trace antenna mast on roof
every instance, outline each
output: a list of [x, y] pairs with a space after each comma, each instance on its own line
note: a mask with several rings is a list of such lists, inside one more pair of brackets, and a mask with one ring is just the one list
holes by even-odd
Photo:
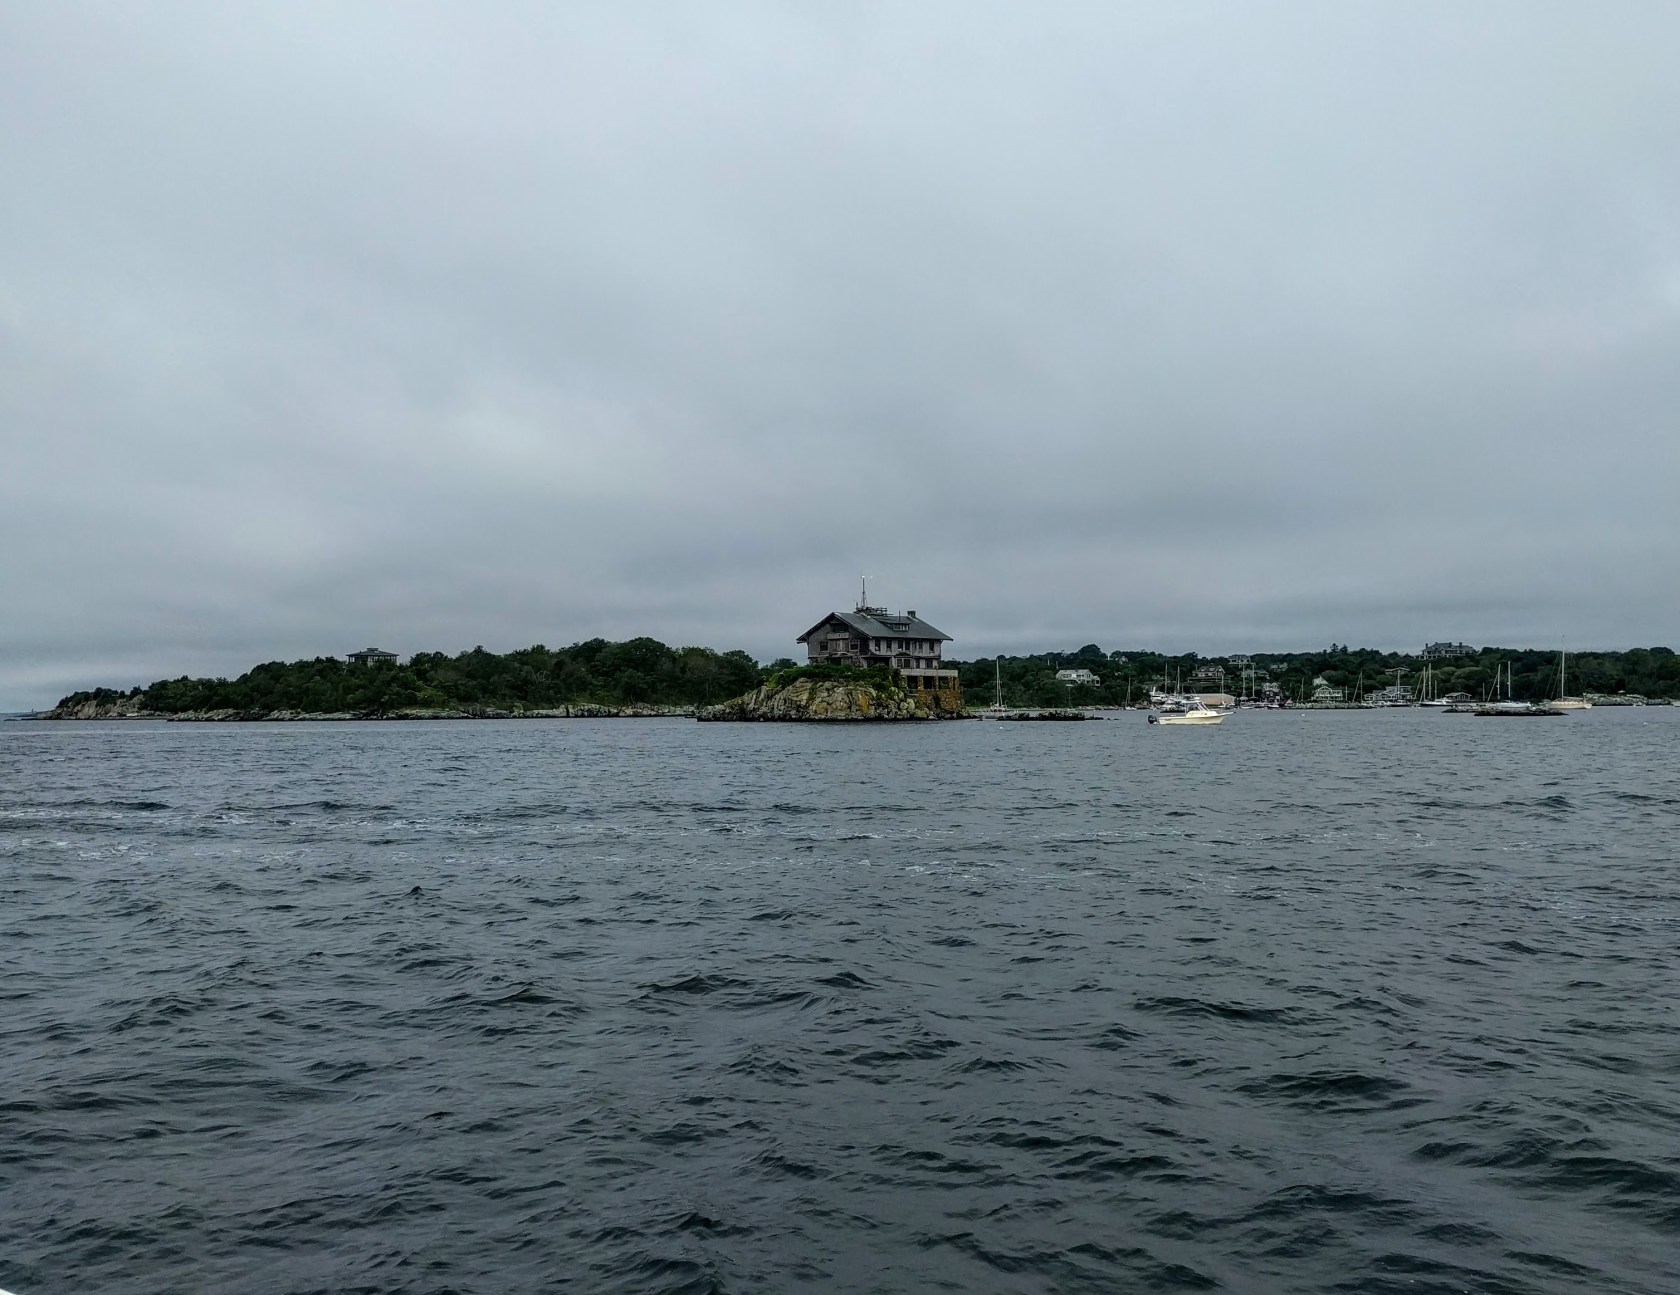
[[867, 575], [860, 573], [860, 598], [856, 611], [863, 612], [868, 609], [867, 590]]

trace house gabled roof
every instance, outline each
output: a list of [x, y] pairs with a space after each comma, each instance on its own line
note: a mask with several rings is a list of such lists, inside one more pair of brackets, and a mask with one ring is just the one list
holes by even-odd
[[865, 611], [831, 612], [797, 638], [796, 642], [804, 643], [831, 621], [838, 619], [865, 638], [908, 637], [952, 642], [950, 637], [920, 618], [910, 614], [898, 614], [872, 608]]

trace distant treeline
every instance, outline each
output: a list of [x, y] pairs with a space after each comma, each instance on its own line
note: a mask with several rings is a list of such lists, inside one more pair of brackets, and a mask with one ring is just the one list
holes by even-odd
[[717, 652], [700, 646], [673, 649], [648, 637], [617, 643], [597, 639], [556, 650], [540, 645], [500, 655], [478, 648], [452, 656], [435, 652], [418, 653], [405, 663], [352, 664], [334, 657], [262, 664], [233, 680], [180, 677], [124, 693], [104, 688], [70, 694], [59, 702], [61, 709], [135, 699], [141, 709], [164, 714], [216, 711], [382, 714], [408, 709], [517, 712], [577, 705], [696, 705], [724, 701], [756, 687], [763, 673], [744, 651]]
[[[1092, 643], [1073, 652], [1002, 657], [997, 663], [1002, 679], [1005, 704], [1013, 706], [1054, 706], [1073, 698], [1084, 704], [1121, 704], [1143, 700], [1152, 686], [1192, 688], [1191, 678], [1203, 665], [1224, 666], [1223, 691], [1240, 696], [1244, 687], [1242, 671], [1225, 658], [1161, 654], [1145, 651], [1104, 651]], [[1418, 688], [1425, 659], [1417, 655], [1333, 645], [1322, 652], [1253, 654], [1254, 688], [1269, 680], [1291, 701], [1310, 697], [1316, 677], [1347, 691], [1348, 698], [1395, 683], [1395, 668], [1408, 670], [1401, 682]], [[1462, 691], [1480, 700], [1491, 691], [1496, 671], [1510, 665], [1513, 699], [1540, 700], [1558, 696], [1558, 654], [1555, 650], [1488, 647], [1468, 656], [1430, 662], [1437, 694]], [[1680, 658], [1668, 647], [1652, 647], [1619, 652], [1571, 652], [1567, 658], [1567, 693], [1641, 694], [1648, 697], [1680, 698]], [[991, 704], [994, 692], [994, 660], [948, 663], [959, 669], [966, 704], [973, 708]], [[1055, 679], [1056, 670], [1088, 668], [1102, 682], [1071, 688]], [[1214, 692], [1220, 685], [1197, 681], [1195, 691]]]
[[[103, 688], [69, 694], [58, 703], [61, 708], [128, 701], [160, 715], [211, 711], [381, 714], [410, 709], [518, 712], [576, 706], [693, 706], [717, 703], [743, 694], [796, 662], [786, 657], [761, 668], [745, 651], [718, 652], [704, 647], [673, 648], [646, 637], [616, 643], [595, 639], [556, 650], [540, 645], [500, 655], [479, 647], [457, 655], [418, 653], [405, 663], [357, 665], [332, 657], [262, 664], [233, 680], [180, 677], [125, 692]], [[1074, 651], [946, 663], [959, 671], [966, 704], [981, 709], [993, 701], [995, 671], [1001, 674], [1006, 705], [1053, 706], [1075, 699], [1084, 704], [1140, 702], [1154, 685], [1192, 687], [1191, 678], [1204, 664], [1225, 665], [1224, 692], [1242, 693], [1242, 673], [1223, 659], [1136, 651], [1106, 653], [1093, 643]], [[1292, 701], [1309, 697], [1316, 677], [1353, 695], [1392, 683], [1397, 666], [1409, 671], [1404, 681], [1415, 687], [1424, 662], [1419, 656], [1334, 645], [1322, 652], [1253, 655], [1254, 687], [1269, 679]], [[1680, 658], [1669, 648], [1655, 647], [1619, 652], [1585, 652], [1568, 656], [1568, 691], [1680, 698]], [[1557, 696], [1557, 653], [1549, 650], [1484, 648], [1475, 655], [1433, 662], [1436, 692], [1464, 691], [1479, 699], [1492, 690], [1496, 669], [1511, 665], [1513, 697], [1523, 701]], [[1056, 670], [1082, 668], [1097, 674], [1100, 683], [1071, 688], [1055, 679]], [[1210, 692], [1218, 685], [1198, 682], [1195, 689]]]

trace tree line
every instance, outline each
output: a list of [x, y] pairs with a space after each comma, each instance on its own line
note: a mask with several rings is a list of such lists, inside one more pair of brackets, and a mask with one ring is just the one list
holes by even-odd
[[452, 656], [439, 652], [418, 652], [405, 663], [354, 664], [332, 657], [261, 664], [235, 679], [179, 677], [123, 692], [102, 688], [70, 694], [58, 703], [63, 708], [136, 699], [141, 708], [164, 715], [221, 710], [257, 714], [281, 711], [378, 715], [409, 709], [518, 712], [576, 706], [693, 706], [720, 702], [757, 687], [764, 672], [744, 650], [721, 652], [702, 647], [672, 648], [646, 636], [621, 643], [595, 639], [558, 650], [539, 645], [501, 655], [481, 647]]
[[[410, 709], [518, 712], [576, 706], [698, 706], [733, 699], [799, 663], [785, 657], [762, 667], [742, 650], [722, 652], [703, 647], [672, 648], [650, 637], [618, 642], [594, 639], [564, 648], [533, 647], [497, 655], [480, 647], [456, 655], [420, 652], [404, 663], [352, 664], [335, 657], [264, 663], [235, 679], [179, 677], [124, 691], [102, 688], [72, 693], [59, 701], [60, 708], [135, 700], [142, 709], [166, 715], [207, 711], [383, 714]], [[1012, 706], [1119, 705], [1143, 701], [1152, 686], [1192, 688], [1191, 678], [1203, 665], [1225, 666], [1224, 691], [1240, 695], [1246, 686], [1240, 670], [1221, 658], [1136, 651], [1107, 652], [1092, 643], [1075, 650], [944, 663], [958, 670], [965, 704], [981, 709], [993, 702], [995, 678], [1001, 676], [1005, 703]], [[1253, 654], [1252, 690], [1270, 680], [1292, 701], [1309, 697], [1318, 678], [1353, 695], [1392, 683], [1397, 666], [1408, 671], [1404, 681], [1415, 687], [1424, 662], [1421, 656], [1334, 645], [1320, 652]], [[1664, 646], [1617, 652], [1585, 652], [1568, 656], [1568, 691], [1680, 698], [1680, 657]], [[1484, 648], [1471, 655], [1432, 663], [1437, 693], [1466, 692], [1479, 699], [1491, 692], [1496, 672], [1510, 666], [1514, 699], [1539, 700], [1557, 696], [1557, 653], [1548, 650]], [[1084, 668], [1098, 676], [1099, 684], [1069, 687], [1055, 678], [1057, 670]], [[1218, 684], [1198, 683], [1195, 690], [1212, 691]]]
[[[965, 704], [979, 709], [992, 703], [995, 679], [1001, 676], [1004, 703], [1011, 706], [1120, 705], [1144, 701], [1152, 687], [1214, 692], [1221, 684], [1191, 680], [1203, 666], [1224, 667], [1223, 691], [1239, 696], [1270, 681], [1292, 702], [1310, 698], [1316, 679], [1345, 690], [1348, 698], [1394, 683], [1396, 668], [1406, 670], [1401, 682], [1417, 689], [1425, 662], [1423, 656], [1336, 645], [1319, 652], [1251, 654], [1253, 674], [1246, 684], [1242, 669], [1223, 658], [1138, 651], [1107, 652], [1092, 643], [1074, 651], [945, 662], [959, 671]], [[1468, 656], [1431, 662], [1435, 693], [1464, 692], [1479, 700], [1491, 693], [1496, 673], [1510, 667], [1512, 698], [1537, 702], [1558, 696], [1558, 652], [1550, 650], [1485, 647]], [[1680, 698], [1680, 657], [1664, 646], [1617, 652], [1571, 653], [1567, 659], [1567, 693], [1639, 694], [1649, 697]], [[1055, 679], [1057, 670], [1084, 668], [1099, 677], [1099, 684], [1070, 686]]]

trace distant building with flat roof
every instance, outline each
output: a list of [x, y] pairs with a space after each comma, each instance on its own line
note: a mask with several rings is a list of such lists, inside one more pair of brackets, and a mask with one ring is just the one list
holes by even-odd
[[348, 655], [349, 662], [356, 665], [369, 665], [386, 662], [395, 663], [398, 659], [395, 653], [372, 647], [368, 647]]

